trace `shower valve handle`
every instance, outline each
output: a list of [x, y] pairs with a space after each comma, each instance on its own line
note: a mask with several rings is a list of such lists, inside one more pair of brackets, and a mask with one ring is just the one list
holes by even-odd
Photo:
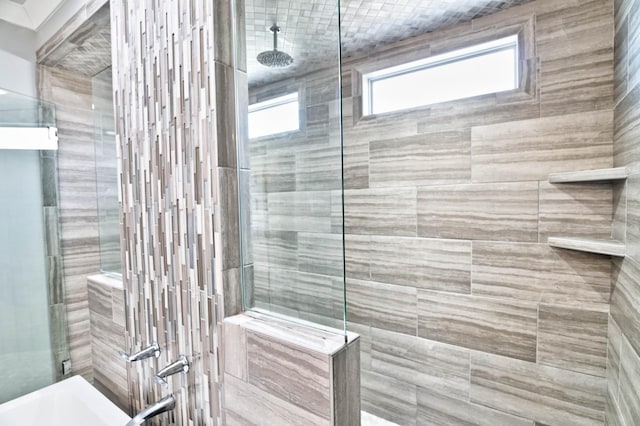
[[132, 362], [139, 361], [144, 359], [153, 357], [157, 358], [160, 356], [161, 350], [158, 344], [154, 342], [149, 346], [136, 353], [132, 354], [128, 354], [122, 351], [118, 352], [120, 358], [128, 362]]

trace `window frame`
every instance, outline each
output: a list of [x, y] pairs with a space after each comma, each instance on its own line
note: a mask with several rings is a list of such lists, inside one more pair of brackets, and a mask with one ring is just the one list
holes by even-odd
[[[521, 67], [523, 48], [522, 32], [516, 31], [497, 37], [492, 40], [479, 42], [472, 45], [416, 60], [361, 74], [362, 106], [362, 118], [379, 115], [396, 113], [402, 111], [410, 111], [433, 105], [449, 102], [457, 102], [497, 93], [503, 93], [522, 90], [522, 71]], [[441, 102], [429, 103], [377, 113], [373, 112], [373, 104], [374, 100], [373, 87], [374, 83], [392, 78], [443, 66], [507, 50], [515, 51], [514, 72], [514, 88], [506, 90], [453, 99]]]
[[[301, 131], [302, 127], [300, 117], [300, 103], [301, 103], [299, 90], [282, 95], [274, 97], [251, 104], [248, 105], [247, 114], [247, 135], [248, 139], [252, 140], [277, 136]], [[297, 111], [297, 128], [251, 137], [250, 122], [251, 122], [250, 118], [251, 114], [280, 106], [296, 102], [298, 106]]]

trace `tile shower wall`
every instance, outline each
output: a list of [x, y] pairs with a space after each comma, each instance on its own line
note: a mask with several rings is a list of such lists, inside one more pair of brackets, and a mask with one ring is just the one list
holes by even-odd
[[[233, 70], [231, 54], [231, 9], [228, 1], [189, 1], [136, 2], [111, 0], [114, 90], [120, 192], [122, 207], [122, 257], [127, 329], [125, 342], [127, 349], [138, 350], [156, 340], [163, 352], [157, 361], [131, 364], [129, 388], [135, 411], [173, 392], [177, 402], [175, 410], [156, 419], [159, 424], [199, 425], [217, 424], [220, 417], [221, 389], [219, 358], [220, 337], [218, 325], [223, 317], [239, 312], [237, 300], [223, 298], [239, 287], [239, 252]], [[189, 374], [170, 377], [167, 390], [156, 384], [152, 378], [158, 370], [184, 354], [191, 362]]]
[[[546, 180], [551, 172], [611, 167], [613, 162], [613, 1], [537, 1], [484, 18], [403, 42], [388, 49], [344, 61], [344, 159], [348, 318], [350, 329], [362, 335], [362, 409], [403, 425], [510, 424], [603, 424], [605, 412], [607, 324], [609, 306], [611, 262], [608, 257], [549, 248], [545, 240], [551, 235], [610, 237], [613, 208], [611, 185], [552, 185]], [[289, 219], [288, 212], [278, 210], [278, 196], [329, 209], [333, 200], [339, 202], [339, 191], [314, 191], [323, 176], [312, 172], [339, 167], [339, 158], [329, 158], [313, 137], [299, 141], [290, 135], [251, 145], [255, 306], [286, 310], [296, 306], [296, 314], [312, 320], [318, 292], [313, 289], [331, 284], [332, 269], [305, 270], [306, 259], [326, 259], [323, 248], [339, 244], [340, 229], [327, 220], [294, 224], [296, 233], [277, 232], [269, 226]], [[508, 28], [524, 32], [524, 89], [517, 94], [503, 94], [363, 119], [359, 118], [360, 89], [353, 82], [361, 72], [453, 48], [478, 39], [502, 33]], [[331, 109], [332, 95], [322, 91], [325, 74], [320, 73], [251, 89], [254, 100], [296, 89], [303, 93], [303, 125], [328, 132], [328, 118], [340, 112]], [[314, 279], [297, 281], [310, 289], [297, 292], [294, 301], [283, 288], [281, 301], [266, 292], [276, 271], [257, 269], [258, 258], [263, 255], [279, 269]], [[295, 149], [306, 148], [293, 142], [306, 142], [309, 150], [317, 147], [314, 166], [296, 163]], [[315, 233], [312, 240], [304, 233], [311, 228]]]
[[126, 412], [130, 412], [127, 365], [114, 355], [124, 347], [125, 333], [125, 317], [124, 294], [121, 281], [104, 275], [95, 275], [89, 277], [87, 285], [89, 297], [89, 305], [91, 329], [91, 350], [93, 375], [94, 379], [93, 384]]
[[56, 120], [59, 136], [59, 148], [57, 154], [57, 164], [47, 163], [48, 167], [57, 167], [58, 181], [59, 213], [63, 279], [60, 283], [64, 283], [64, 304], [66, 308], [72, 368], [74, 373], [83, 375], [88, 381], [92, 379], [89, 311], [88, 306], [87, 277], [99, 271], [98, 223], [97, 218], [95, 170], [95, 155], [93, 141], [93, 116], [91, 108], [91, 81], [89, 77], [42, 65], [38, 65], [39, 97], [56, 104]]
[[616, 184], [614, 193], [615, 209], [615, 238], [626, 242], [627, 254], [625, 260], [615, 260], [612, 278], [612, 293], [607, 352], [607, 425], [634, 425], [640, 423], [640, 330], [640, 232], [638, 226], [640, 191], [640, 98], [640, 1], [634, 0], [615, 1], [615, 27], [616, 31], [614, 136], [614, 165], [627, 167], [630, 174], [626, 184]]

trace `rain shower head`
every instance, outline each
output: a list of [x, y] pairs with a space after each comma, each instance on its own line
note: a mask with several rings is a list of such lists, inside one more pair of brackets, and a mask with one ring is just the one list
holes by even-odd
[[273, 50], [265, 51], [260, 53], [257, 57], [258, 62], [263, 65], [268, 67], [277, 68], [283, 68], [289, 66], [293, 63], [293, 58], [288, 54], [284, 52], [277, 50], [277, 35], [281, 28], [274, 24], [270, 29], [273, 33], [273, 42], [274, 46]]

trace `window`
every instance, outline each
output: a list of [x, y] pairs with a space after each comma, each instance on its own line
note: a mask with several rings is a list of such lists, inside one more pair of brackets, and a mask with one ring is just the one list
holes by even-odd
[[364, 115], [378, 114], [505, 91], [517, 89], [519, 77], [518, 66], [518, 35], [508, 37], [481, 44], [366, 74], [363, 77]]
[[249, 127], [249, 138], [255, 138], [292, 131], [299, 130], [299, 108], [298, 93], [296, 92], [291, 94], [266, 101], [250, 105], [249, 110], [248, 129]]

